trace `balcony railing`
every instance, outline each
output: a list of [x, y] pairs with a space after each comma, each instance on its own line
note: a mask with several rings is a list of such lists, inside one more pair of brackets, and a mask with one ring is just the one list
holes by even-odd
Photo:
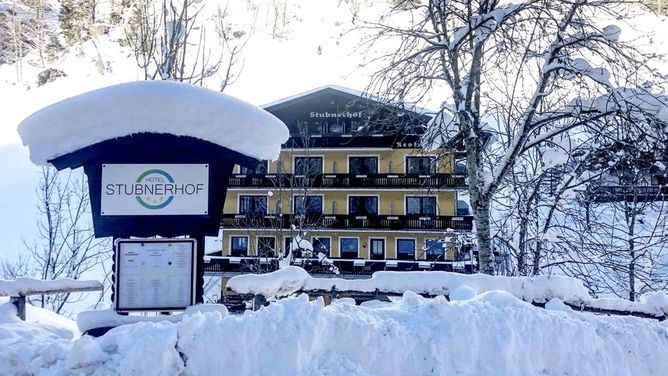
[[473, 216], [396, 215], [368, 215], [364, 216], [350, 215], [326, 215], [328, 214], [304, 216], [286, 214], [280, 215], [255, 215], [233, 214], [223, 214], [222, 223], [222, 228], [276, 228], [288, 229], [295, 225], [301, 224], [312, 229], [372, 229], [395, 230], [444, 230], [448, 229], [464, 231], [472, 231], [473, 221]]
[[366, 175], [344, 174], [325, 174], [309, 176], [289, 174], [276, 174], [256, 175], [234, 174], [229, 179], [228, 188], [249, 188], [253, 187], [264, 188], [275, 188], [279, 187], [288, 188], [428, 188], [432, 189], [447, 188], [467, 188], [466, 174], [434, 174], [430, 175], [408, 174], [370, 174]]
[[304, 136], [292, 134], [288, 140], [283, 146], [285, 148], [327, 148], [350, 147], [375, 147], [398, 148], [421, 148], [420, 135], [412, 134], [370, 134], [358, 133], [354, 134], [327, 134]]
[[668, 201], [668, 186], [664, 185], [660, 185], [658, 186], [602, 186], [593, 188], [589, 194], [594, 202], [636, 201], [638, 202], [661, 201]]
[[[401, 260], [393, 259], [381, 260], [347, 259], [331, 257], [327, 260], [338, 269], [340, 273], [338, 277], [346, 278], [368, 276], [377, 271], [445, 271], [467, 273], [473, 273], [476, 267], [476, 262], [469, 260], [454, 261], [450, 260], [429, 261], [425, 260]], [[243, 274], [251, 272], [270, 272], [278, 269], [278, 259], [274, 257], [243, 256], [239, 257], [230, 256], [226, 257], [206, 256], [204, 262], [204, 271], [210, 275], [228, 275]], [[292, 263], [301, 267], [312, 274], [322, 274], [331, 276], [329, 265], [323, 263], [317, 258], [295, 258]]]

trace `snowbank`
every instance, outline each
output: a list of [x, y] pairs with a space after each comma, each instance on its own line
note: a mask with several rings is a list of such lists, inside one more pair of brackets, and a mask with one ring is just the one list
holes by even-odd
[[77, 318], [77, 324], [80, 331], [85, 332], [91, 329], [97, 328], [110, 327], [147, 322], [159, 322], [168, 321], [174, 323], [180, 321], [186, 315], [197, 313], [218, 312], [223, 317], [227, 316], [228, 312], [224, 305], [216, 304], [201, 304], [193, 306], [187, 307], [184, 313], [182, 314], [155, 316], [140, 316], [120, 315], [113, 309], [89, 311], [80, 312]]
[[36, 334], [28, 340], [19, 340], [16, 334], [21, 328], [1, 321], [0, 349], [0, 373], [21, 374], [177, 375], [365, 375], [582, 375], [660, 375], [668, 373], [668, 326], [653, 320], [603, 316], [574, 312], [555, 300], [549, 304], [552, 310], [537, 308], [503, 292], [487, 292], [467, 300], [448, 302], [443, 298], [425, 299], [408, 292], [398, 302], [352, 305], [343, 300], [326, 307], [321, 300], [311, 301], [304, 295], [283, 300], [257, 311], [238, 316], [210, 313], [186, 315], [181, 322], [140, 323], [118, 327], [96, 340], [86, 336], [74, 341], [50, 336], [42, 329], [35, 327]]
[[615, 298], [607, 298], [593, 299], [587, 302], [587, 307], [630, 312], [636, 312], [649, 314], [657, 316], [668, 316], [668, 295], [663, 292], [648, 292], [640, 296], [639, 300], [634, 302], [625, 299]]
[[288, 128], [278, 119], [269, 113], [253, 105], [219, 92], [183, 83], [168, 81], [141, 81], [117, 85], [85, 93], [49, 106], [31, 115], [19, 125], [18, 130], [23, 141], [30, 149], [32, 162], [44, 166], [50, 160], [93, 144], [112, 139], [139, 133], [165, 133], [180, 136], [188, 136], [211, 142], [257, 159], [277, 159], [281, 144], [288, 140]]
[[389, 271], [375, 272], [371, 278], [350, 280], [335, 278], [313, 278], [302, 268], [291, 266], [268, 274], [249, 274], [232, 277], [226, 286], [239, 294], [260, 294], [270, 298], [285, 296], [301, 290], [331, 290], [334, 286], [338, 291], [348, 290], [366, 292], [375, 292], [401, 293], [408, 291], [420, 294], [449, 295], [453, 292], [471, 291], [463, 295], [466, 297], [489, 291], [498, 290], [505, 291], [520, 299], [531, 302], [546, 302], [554, 297], [575, 304], [592, 299], [580, 280], [559, 276], [513, 277], [493, 276], [478, 274], [471, 275], [439, 271], [395, 272]]
[[0, 280], [0, 296], [9, 296], [30, 295], [36, 293], [75, 291], [99, 291], [103, 290], [103, 286], [99, 281], [93, 280], [75, 280], [71, 279], [49, 280], [47, 281], [28, 278], [18, 278], [15, 280]]
[[67, 318], [57, 314], [50, 310], [26, 304], [26, 322], [22, 321], [18, 318], [16, 309], [14, 305], [10, 303], [8, 298], [0, 297], [0, 337], [10, 332], [3, 332], [7, 325], [22, 327], [21, 329], [32, 333], [36, 333], [42, 330], [56, 337], [70, 339], [79, 337], [80, 333], [75, 322]]

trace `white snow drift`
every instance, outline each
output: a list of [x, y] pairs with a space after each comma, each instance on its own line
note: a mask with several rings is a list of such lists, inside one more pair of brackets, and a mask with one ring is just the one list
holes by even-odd
[[306, 295], [281, 300], [257, 312], [248, 312], [240, 316], [227, 315], [223, 312], [196, 313], [185, 316], [181, 322], [142, 323], [122, 326], [97, 339], [86, 336], [76, 340], [58, 336], [41, 325], [16, 321], [2, 305], [0, 322], [0, 374], [68, 375], [73, 374], [109, 375], [365, 375], [661, 375], [668, 374], [668, 326], [653, 320], [625, 317], [598, 316], [573, 311], [555, 299], [549, 302], [546, 309], [537, 308], [506, 293], [497, 291], [484, 293], [462, 301], [449, 302], [442, 298], [426, 299], [408, 292], [396, 303], [374, 302], [360, 306], [351, 305], [344, 299], [326, 307], [321, 300], [309, 301]]
[[277, 118], [256, 106], [219, 92], [183, 83], [168, 81], [141, 81], [117, 85], [82, 94], [51, 105], [31, 115], [20, 124], [18, 130], [23, 141], [30, 149], [32, 162], [43, 166], [50, 160], [93, 144], [112, 139], [140, 133], [160, 133], [199, 138], [258, 159], [277, 159], [281, 144], [288, 140], [288, 128]]
[[378, 291], [392, 293], [401, 293], [408, 291], [420, 294], [424, 293], [434, 295], [449, 295], [464, 287], [471, 289], [478, 293], [495, 290], [505, 291], [524, 301], [545, 302], [554, 298], [576, 303], [589, 300], [590, 295], [580, 280], [566, 277], [543, 275], [532, 277], [508, 277], [477, 274], [472, 275], [439, 271], [394, 272], [390, 271], [375, 272], [370, 279], [313, 278], [302, 268], [291, 266], [268, 274], [249, 274], [232, 277], [227, 283], [227, 287], [238, 293], [245, 294], [260, 294], [270, 298], [285, 296], [301, 290], [330, 290], [334, 287], [340, 291], [348, 290], [366, 292]]

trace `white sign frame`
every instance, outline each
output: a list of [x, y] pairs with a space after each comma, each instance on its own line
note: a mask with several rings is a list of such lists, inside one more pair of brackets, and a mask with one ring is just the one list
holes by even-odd
[[100, 194], [100, 216], [131, 216], [142, 215], [151, 216], [174, 215], [208, 215], [210, 181], [209, 164], [102, 164]]
[[[113, 304], [117, 312], [144, 311], [179, 311], [184, 310], [189, 306], [196, 304], [196, 282], [198, 261], [197, 256], [197, 240], [190, 238], [166, 239], [155, 239], [133, 238], [131, 239], [116, 239], [114, 243], [115, 251], [115, 278], [114, 282], [115, 292]], [[164, 299], [167, 303], [157, 305], [147, 303], [157, 298]], [[188, 285], [174, 289], [169, 282], [180, 284], [186, 283]], [[179, 277], [175, 272], [180, 271], [187, 271], [189, 275]], [[177, 262], [171, 263], [173, 258], [181, 258], [181, 266]], [[129, 266], [131, 262], [140, 262], [138, 266]], [[174, 293], [180, 293], [181, 297], [174, 297]], [[169, 263], [161, 264], [169, 257]], [[127, 303], [136, 299], [136, 304]], [[153, 258], [152, 262], [147, 262], [149, 257]], [[143, 253], [138, 252], [146, 247]], [[184, 256], [188, 256], [186, 260], [182, 260]], [[187, 292], [187, 297], [181, 296]], [[191, 265], [182, 265], [186, 262]], [[174, 254], [175, 250], [179, 253]]]

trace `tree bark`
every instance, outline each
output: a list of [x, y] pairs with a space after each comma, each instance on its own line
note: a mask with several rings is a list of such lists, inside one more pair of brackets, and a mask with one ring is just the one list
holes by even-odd
[[479, 256], [479, 271], [486, 274], [494, 274], [494, 264], [491, 240], [490, 231], [490, 205], [489, 200], [479, 198], [475, 206], [476, 234]]

